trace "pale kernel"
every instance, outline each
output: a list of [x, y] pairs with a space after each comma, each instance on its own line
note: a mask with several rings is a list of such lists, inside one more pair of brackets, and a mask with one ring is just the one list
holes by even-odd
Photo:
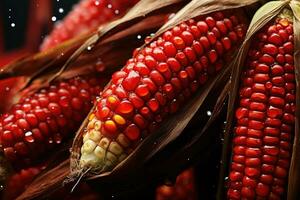
[[89, 153], [93, 152], [97, 145], [94, 141], [90, 140], [87, 140], [83, 145], [81, 151], [84, 155], [84, 153], [90, 154]]
[[85, 133], [84, 137], [83, 135], [83, 143], [85, 143], [88, 139], [89, 141], [89, 137], [88, 133]]
[[98, 145], [104, 149], [107, 149], [109, 145], [110, 142], [109, 139], [104, 137], [104, 138], [101, 139]]
[[100, 132], [95, 130], [91, 130], [88, 134], [90, 139], [97, 143], [100, 141], [101, 137], [101, 133]]
[[107, 152], [106, 156], [108, 160], [112, 162], [113, 163], [114, 163], [118, 160], [116, 156], [112, 153], [111, 152]]
[[95, 154], [82, 154], [81, 157], [80, 161], [80, 165], [82, 168], [87, 167], [96, 167], [99, 162], [100, 164], [100, 159], [95, 156]]
[[106, 152], [104, 149], [98, 146], [97, 146], [94, 151], [94, 153], [100, 160], [104, 159]]
[[120, 155], [123, 151], [123, 148], [116, 142], [111, 142], [110, 146], [109, 147], [109, 151], [116, 155]]
[[100, 121], [96, 121], [94, 124], [94, 129], [98, 131], [100, 130], [101, 126], [101, 122]]
[[128, 147], [130, 144], [130, 142], [124, 134], [119, 134], [118, 138], [116, 139], [118, 143], [119, 143], [124, 147]]

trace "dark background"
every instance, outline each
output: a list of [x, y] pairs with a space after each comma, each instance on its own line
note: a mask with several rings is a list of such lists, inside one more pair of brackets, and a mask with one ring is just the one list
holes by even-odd
[[[3, 33], [2, 40], [4, 42], [3, 46], [5, 51], [9, 51], [20, 48], [23, 46], [27, 29], [30, 22], [28, 18], [30, 13], [35, 11], [33, 9], [39, 9], [39, 4], [47, 0], [0, 0], [0, 29]], [[54, 16], [59, 20], [63, 18], [68, 12], [72, 7], [72, 5], [80, 0], [50, 0], [51, 4], [51, 9], [50, 11], [53, 17]], [[50, 27], [43, 27], [43, 33], [39, 39], [41, 42], [45, 34], [50, 31]], [[29, 8], [30, 3], [34, 2], [36, 6], [35, 8], [31, 9]], [[59, 8], [63, 8], [64, 12], [62, 13], [59, 12]], [[48, 23], [53, 24], [50, 16]], [[15, 23], [15, 27], [10, 26], [13, 23]]]

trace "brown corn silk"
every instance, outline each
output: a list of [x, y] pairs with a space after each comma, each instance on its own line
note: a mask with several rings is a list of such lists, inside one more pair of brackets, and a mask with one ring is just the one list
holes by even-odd
[[[222, 162], [226, 164], [228, 162], [229, 142], [231, 136], [229, 133], [233, 124], [233, 118], [236, 113], [235, 123], [237, 124], [234, 130], [235, 134], [233, 141], [233, 155], [228, 185], [229, 189], [227, 194], [229, 199], [248, 198], [269, 198], [280, 199], [285, 193], [286, 185], [287, 181], [287, 194], [289, 199], [293, 199], [300, 193], [294, 189], [298, 178], [293, 176], [298, 174], [297, 163], [295, 160], [295, 153], [298, 155], [296, 146], [298, 135], [298, 87], [299, 76], [297, 62], [297, 51], [293, 51], [293, 43], [297, 48], [297, 35], [299, 34], [292, 18], [297, 13], [295, 7], [296, 1], [286, 2], [275, 1], [267, 4], [258, 10], [251, 23], [245, 40], [234, 62], [236, 67], [233, 68], [231, 89], [228, 108], [227, 123]], [[221, 169], [219, 184], [218, 198], [223, 199], [223, 189], [224, 177], [227, 166], [225, 164]], [[266, 87], [271, 86], [267, 93], [262, 92], [261, 88], [257, 87], [266, 76], [270, 76], [269, 83], [266, 79]], [[240, 76], [245, 65], [250, 67], [246, 68], [247, 72], [242, 74], [242, 88], [238, 94], [240, 80]], [[265, 67], [270, 73], [266, 71], [262, 72], [260, 67], [271, 65], [273, 61], [267, 59], [274, 57], [274, 66]], [[287, 95], [284, 99], [285, 102], [281, 111], [282, 101], [279, 91], [283, 91]], [[276, 19], [279, 13], [279, 17], [289, 16], [290, 23]], [[284, 76], [278, 76], [280, 65], [284, 66]], [[287, 14], [283, 9], [286, 7], [291, 7], [294, 13]], [[252, 39], [260, 42], [258, 46], [250, 46]], [[240, 100], [237, 111], [233, 108], [237, 99]], [[277, 32], [281, 27], [289, 27], [288, 30]], [[262, 112], [256, 109], [263, 109], [262, 105], [266, 105], [266, 111]], [[284, 80], [285, 87], [280, 86], [280, 80]], [[286, 36], [285, 31], [289, 37], [286, 41], [281, 37]], [[275, 30], [271, 23], [279, 24]], [[274, 46], [279, 49], [277, 54], [276, 49], [274, 54]], [[286, 54], [284, 59], [282, 59], [281, 53]], [[249, 51], [250, 55], [245, 63], [245, 61]], [[276, 129], [280, 122], [281, 129]], [[262, 99], [266, 97], [267, 105]], [[278, 38], [282, 39], [281, 46]], [[293, 139], [294, 137], [294, 146], [292, 149]], [[261, 118], [266, 120], [261, 123]], [[292, 33], [294, 28], [294, 40]], [[249, 95], [249, 101], [246, 101], [247, 97]], [[240, 98], [236, 98], [239, 93]], [[294, 113], [296, 117], [294, 122]], [[257, 62], [253, 61], [258, 58]], [[295, 60], [295, 68], [293, 66]], [[245, 106], [247, 109], [241, 108]]]
[[[129, 120], [131, 123], [125, 126], [125, 128], [121, 129], [121, 130], [126, 132], [123, 133], [118, 135], [118, 126], [112, 117], [112, 119], [106, 119], [106, 116], [104, 115], [103, 125], [101, 121], [97, 121], [97, 114], [94, 110], [95, 113], [91, 113], [90, 118], [91, 123], [89, 123], [90, 130], [92, 130], [95, 125], [98, 130], [93, 131], [92, 136], [92, 137], [95, 136], [94, 140], [98, 141], [103, 140], [101, 144], [98, 146], [95, 142], [91, 141], [90, 143], [88, 135], [85, 137], [85, 141], [89, 141], [87, 145], [83, 147], [83, 151], [84, 153], [86, 147], [87, 152], [88, 151], [93, 151], [97, 147], [99, 147], [96, 151], [101, 155], [105, 155], [105, 161], [107, 154], [114, 163], [116, 164], [112, 164], [112, 167], [120, 162], [116, 162], [119, 158], [117, 157], [111, 152], [107, 149], [106, 149], [109, 145], [110, 147], [110, 142], [112, 141], [114, 148], [110, 149], [116, 153], [123, 153], [122, 157], [126, 156], [127, 153], [131, 151], [130, 148], [124, 152], [124, 146], [119, 145], [117, 141], [118, 136], [119, 136], [125, 140], [126, 140], [133, 144], [133, 145], [129, 147], [133, 147], [137, 145], [141, 147], [141, 149], [135, 150], [134, 151], [129, 157], [129, 159], [124, 160], [126, 161], [130, 159], [131, 155], [133, 155], [138, 152], [144, 147], [142, 146], [146, 146], [144, 140], [140, 146], [138, 141], [141, 137], [140, 134], [143, 135], [142, 131], [146, 129], [138, 130], [140, 129], [133, 121]], [[183, 21], [185, 20], [183, 19], [189, 18], [190, 14], [193, 16], [195, 13], [200, 15], [210, 13], [211, 10], [215, 11], [218, 10], [222, 10], [228, 8], [234, 8], [243, 6], [249, 4], [254, 3], [252, 2], [245, 2], [245, 4], [240, 4], [236, 2], [232, 1], [219, 2], [211, 1], [201, 2], [201, 3], [194, 1], [193, 1], [189, 4], [183, 9], [162, 28], [162, 30], [158, 31], [158, 34], [164, 33], [165, 31]], [[123, 99], [116, 95], [113, 92], [118, 84], [121, 85], [122, 79], [127, 77], [127, 69], [126, 69], [116, 74], [115, 73], [115, 77], [121, 76], [121, 78], [117, 84], [118, 80], [113, 78], [112, 82], [108, 86], [104, 92], [104, 97], [100, 98], [100, 102], [105, 104], [106, 105], [106, 98], [110, 98], [111, 102], [115, 102], [118, 103], [114, 106], [118, 107], [119, 104], [122, 103], [121, 105], [124, 106], [126, 112], [129, 111], [129, 113], [125, 113], [130, 116], [131, 112], [141, 115], [140, 113], [136, 113], [136, 109], [130, 101]], [[80, 156], [80, 148], [82, 143], [80, 140], [82, 139], [84, 131], [79, 131], [77, 136], [74, 141], [72, 154], [71, 161], [71, 165], [72, 173], [78, 174], [77, 173], [82, 171], [82, 167], [80, 170], [79, 158]], [[169, 130], [167, 134], [166, 132], [165, 138], [164, 136], [162, 136], [163, 140], [156, 140], [158, 141], [158, 145], [157, 146], [159, 147], [157, 151], [159, 151], [159, 149], [164, 147], [168, 142], [170, 142], [176, 138], [188, 123], [188, 119], [187, 121], [181, 124], [181, 125], [177, 127], [178, 129], [174, 128], [174, 130], [176, 129], [176, 133]], [[130, 88], [130, 85], [125, 91], [125, 95], [129, 91], [135, 90], [136, 88], [142, 84], [139, 85], [139, 75], [135, 75], [134, 73], [138, 73], [133, 70], [131, 74], [134, 80], [134, 77], [138, 77], [137, 80], [138, 80], [136, 84], [133, 88]], [[137, 58], [139, 54], [142, 57], [141, 53], [142, 54], [146, 51], [147, 47], [144, 46], [140, 51], [136, 53], [134, 58]], [[155, 48], [156, 42], [154, 41], [158, 38], [155, 37], [153, 40], [154, 42], [145, 45], [150, 45], [150, 48]], [[127, 124], [128, 117], [127, 116], [125, 117], [121, 115], [122, 119], [121, 118], [120, 123], [121, 123], [125, 121], [125, 124]], [[97, 174], [97, 170], [101, 172], [103, 170], [103, 166], [99, 165], [101, 166], [96, 167], [96, 172]], [[96, 164], [92, 158], [93, 157], [97, 159], [93, 154], [92, 156], [88, 156], [88, 160], [95, 163]], [[101, 135], [93, 134], [96, 133], [94, 132], [99, 133], [100, 127], [102, 132], [103, 130], [105, 136]], [[152, 69], [151, 68], [150, 73], [153, 71], [155, 72], [151, 75], [157, 74], [157, 71], [159, 75], [161, 72]], [[124, 133], [127, 132], [128, 134], [133, 133], [128, 137], [132, 137], [132, 138], [131, 142], [129, 138], [125, 138], [129, 136], [123, 137], [127, 134]], [[84, 124], [83, 123], [82, 130], [86, 127], [87, 127], [88, 119], [87, 120]], [[157, 100], [153, 99], [154, 104], [157, 105], [161, 106]], [[149, 110], [151, 109], [152, 108], [146, 108], [145, 111], [155, 112], [156, 108], [154, 108], [154, 111]], [[165, 84], [163, 75], [160, 75], [163, 77], [161, 82], [162, 86]], [[130, 62], [137, 62], [130, 59], [126, 66], [130, 65]], [[110, 133], [116, 133], [115, 136], [108, 136], [110, 131]], [[110, 112], [110, 108], [108, 107], [108, 114], [112, 114], [115, 112]], [[159, 63], [164, 61], [164, 58], [161, 58], [163, 60], [159, 60], [160, 58], [158, 58]], [[192, 115], [191, 113], [189, 119], [194, 115], [196, 111], [194, 111]], [[106, 160], [109, 166], [112, 162], [108, 160]], [[212, 60], [208, 62], [215, 62], [215, 61], [212, 55]], [[105, 150], [101, 149], [99, 149], [101, 145], [102, 147], [103, 145]], [[152, 138], [153, 137], [158, 137], [158, 135], [153, 134]], [[108, 175], [111, 173], [109, 172], [104, 174], [104, 176]], [[138, 94], [133, 94], [138, 97], [142, 99]], [[120, 115], [118, 111], [114, 114], [119, 115]], [[154, 98], [154, 94], [153, 97], [151, 95], [149, 99]], [[122, 73], [125, 74], [125, 77], [122, 77]], [[196, 12], [191, 12], [194, 8]], [[157, 41], [163, 40], [159, 38]], [[102, 117], [98, 115], [98, 119]], [[160, 83], [155, 83], [159, 86]], [[126, 145], [127, 144], [123, 141], [124, 145]], [[154, 149], [153, 152], [156, 152], [156, 149]], [[153, 91], [151, 92], [157, 92], [157, 90]], [[176, 111], [176, 104], [174, 107]], [[101, 105], [99, 109], [103, 108]], [[105, 125], [107, 130], [104, 129]], [[189, 45], [189, 41], [185, 41], [188, 43]], [[166, 59], [170, 58], [166, 56]], [[131, 64], [133, 68], [133, 66], [135, 64]], [[154, 81], [150, 80], [153, 82], [156, 82], [156, 80]], [[147, 92], [146, 90], [146, 93], [150, 93], [149, 91]], [[104, 106], [105, 110], [106, 108], [107, 106]], [[112, 86], [114, 88], [109, 88]], [[198, 108], [200, 107], [201, 103], [200, 104]], [[181, 26], [185, 26], [187, 25], [183, 25]], [[142, 60], [143, 58], [139, 58]], [[169, 107], [173, 111], [171, 107]], [[117, 149], [119, 150], [121, 151], [117, 151]], [[151, 46], [152, 43], [153, 46]], [[129, 70], [128, 73], [130, 73]], [[93, 123], [96, 122], [96, 124]], [[151, 152], [150, 155], [152, 155]], [[114, 172], [114, 170], [111, 171]], [[165, 56], [164, 54], [163, 57]], [[169, 70], [171, 69], [166, 69]], [[115, 83], [113, 82], [116, 81]], [[115, 86], [113, 85], [116, 84]], [[156, 107], [158, 106], [153, 106]], [[115, 116], [110, 116], [113, 117]], [[123, 161], [122, 164], [124, 163]]]

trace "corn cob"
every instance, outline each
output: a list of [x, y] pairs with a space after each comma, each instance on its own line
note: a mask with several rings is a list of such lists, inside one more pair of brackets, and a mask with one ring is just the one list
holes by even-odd
[[7, 200], [14, 199], [22, 193], [26, 188], [34, 179], [41, 171], [45, 169], [45, 165], [41, 164], [41, 165], [36, 166], [23, 169], [14, 174], [9, 178], [5, 188], [4, 200], [5, 199]]
[[41, 46], [42, 51], [53, 47], [62, 42], [84, 33], [95, 30], [99, 26], [125, 14], [126, 10], [133, 6], [139, 0], [81, 0], [74, 8], [65, 18], [62, 22], [57, 23], [54, 28], [50, 35], [46, 37]]
[[285, 191], [286, 183], [290, 160], [295, 117], [295, 82], [293, 52], [293, 24], [289, 17], [285, 15], [280, 15], [277, 18], [267, 25], [258, 33], [254, 37], [254, 43], [250, 48], [241, 80], [241, 85], [239, 91], [239, 104], [235, 116], [236, 124], [234, 129], [233, 150], [231, 168], [229, 176], [229, 188], [227, 193], [228, 199], [280, 199]]
[[156, 200], [193, 200], [197, 199], [196, 196], [196, 190], [195, 186], [194, 173], [192, 169], [190, 169], [183, 172], [177, 177], [175, 185], [173, 186], [164, 185], [157, 188], [156, 193]]
[[19, 103], [13, 105], [9, 112], [4, 114], [0, 120], [0, 144], [6, 158], [11, 161], [20, 164], [30, 164], [31, 160], [39, 158], [39, 156], [61, 143], [67, 137], [76, 130], [91, 108], [93, 104], [92, 100], [99, 94], [101, 87], [106, 79], [102, 79], [88, 76], [86, 77], [78, 77], [55, 83], [46, 88], [44, 88], [31, 95], [26, 95], [20, 99]]
[[144, 138], [156, 129], [161, 122], [169, 115], [176, 112], [192, 94], [196, 92], [198, 88], [204, 84], [211, 75], [215, 75], [224, 65], [230, 57], [230, 55], [244, 36], [245, 30], [244, 18], [241, 13], [237, 15], [231, 12], [224, 11], [212, 14], [195, 19], [191, 19], [178, 25], [162, 34], [159, 38], [149, 44], [144, 48], [134, 53], [134, 57], [130, 59], [122, 70], [114, 73], [110, 83], [97, 101], [95, 110], [89, 117], [89, 121], [83, 137], [83, 143], [81, 150], [80, 166], [83, 168], [92, 168], [96, 170], [105, 170], [111, 168], [125, 158], [139, 143]]

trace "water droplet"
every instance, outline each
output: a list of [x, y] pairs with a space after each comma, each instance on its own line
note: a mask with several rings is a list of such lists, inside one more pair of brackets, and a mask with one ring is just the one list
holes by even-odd
[[64, 11], [64, 9], [63, 8], [59, 8], [59, 13], [63, 13]]
[[10, 87], [5, 87], [5, 91], [10, 91]]
[[52, 16], [51, 20], [54, 22], [58, 19], [54, 16]]
[[188, 162], [190, 159], [191, 158], [187, 158]]
[[112, 8], [112, 4], [108, 4], [107, 6], [110, 10]]
[[150, 36], [153, 37], [154, 37], [155, 33], [151, 33]]
[[211, 111], [208, 110], [207, 112], [207, 116], [211, 116], [212, 115]]
[[15, 23], [11, 23], [11, 27], [15, 27], [16, 26]]
[[11, 8], [8, 9], [11, 13], [12, 9]]
[[113, 198], [114, 198], [114, 195], [110, 196]]
[[137, 35], [137, 39], [141, 39], [143, 37], [141, 35]]
[[226, 181], [230, 178], [226, 176], [224, 179]]
[[97, 0], [95, 2], [96, 7], [97, 6], [100, 5], [100, 2]]
[[89, 51], [93, 48], [90, 46], [88, 46], [87, 49]]
[[226, 121], [222, 122], [225, 124], [228, 122]]
[[11, 19], [11, 16], [8, 16], [9, 19]]
[[119, 10], [118, 10], [116, 10], [114, 11], [117, 16], [120, 12]]

